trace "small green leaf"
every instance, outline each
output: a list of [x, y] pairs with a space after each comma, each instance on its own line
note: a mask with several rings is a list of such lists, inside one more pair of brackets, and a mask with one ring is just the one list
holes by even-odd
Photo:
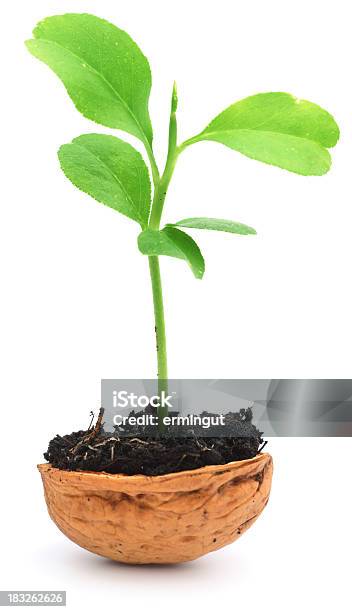
[[199, 248], [193, 239], [186, 233], [178, 229], [171, 227], [165, 227], [162, 231], [148, 229], [140, 234], [138, 238], [138, 247], [142, 254], [150, 256], [157, 256], [164, 255], [181, 259], [186, 260], [193, 272], [194, 276], [199, 280], [203, 277], [205, 266], [204, 260]]
[[142, 156], [129, 144], [113, 136], [94, 134], [86, 134], [75, 138], [72, 143], [63, 145], [59, 150], [58, 154], [62, 170], [68, 179], [78, 188], [100, 202], [116, 210], [141, 224], [143, 228], [147, 225], [151, 202], [151, 188], [148, 170]]
[[76, 107], [85, 117], [105, 126], [123, 130], [151, 144], [152, 140], [152, 130], [148, 110], [148, 104], [151, 86], [151, 74], [148, 61], [128, 34], [107, 21], [89, 14], [66, 14], [47, 18], [40, 22], [33, 31], [34, 39], [26, 42], [27, 47], [32, 54], [51, 68], [62, 81]]
[[174, 224], [168, 224], [168, 226], [175, 227], [182, 227], [198, 229], [214, 230], [243, 235], [256, 234], [256, 230], [249, 226], [234, 221], [221, 219], [200, 217], [201, 218], [189, 218], [181, 220]]
[[251, 158], [303, 175], [323, 175], [329, 170], [331, 163], [330, 155], [326, 148], [334, 147], [339, 137], [339, 129], [333, 117], [325, 110], [313, 103], [298, 99], [289, 94], [275, 92], [258, 94], [244, 99], [232, 105], [220, 114], [198, 135], [185, 142], [183, 147], [202, 140], [212, 140], [223, 144]]

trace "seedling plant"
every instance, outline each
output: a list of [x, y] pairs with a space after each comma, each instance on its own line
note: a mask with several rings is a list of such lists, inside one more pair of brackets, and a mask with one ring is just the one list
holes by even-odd
[[[196, 242], [185, 230], [212, 230], [242, 235], [257, 234], [253, 227], [231, 220], [201, 217], [192, 217], [162, 224], [163, 209], [168, 190], [178, 159], [187, 148], [199, 142], [214, 141], [248, 157], [305, 176], [326, 174], [332, 162], [328, 149], [335, 146], [339, 136], [338, 126], [330, 114], [317, 105], [282, 92], [259, 93], [236, 102], [219, 114], [199, 133], [180, 143], [177, 134], [177, 114], [178, 98], [175, 84], [172, 89], [167, 157], [162, 171], [158, 168], [153, 147], [153, 130], [148, 108], [151, 85], [151, 70], [147, 59], [129, 35], [109, 22], [89, 14], [65, 14], [46, 18], [35, 27], [32, 39], [26, 42], [27, 48], [34, 56], [48, 65], [62, 81], [77, 110], [86, 118], [98, 124], [125, 132], [135, 137], [144, 148], [147, 163], [135, 147], [120, 138], [110, 135], [93, 133], [81, 135], [59, 148], [58, 155], [61, 167], [67, 178], [78, 188], [99, 202], [123, 214], [139, 225], [138, 246], [140, 252], [148, 258], [154, 306], [159, 392], [166, 391], [168, 375], [164, 309], [159, 257], [167, 256], [185, 260], [198, 280], [203, 277], [205, 266], [202, 254]], [[165, 411], [160, 409], [159, 420], [165, 416]]]

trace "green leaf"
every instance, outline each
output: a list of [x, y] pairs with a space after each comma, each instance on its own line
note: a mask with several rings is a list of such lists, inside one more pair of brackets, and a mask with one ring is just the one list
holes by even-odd
[[148, 110], [148, 103], [151, 86], [151, 74], [148, 61], [128, 34], [107, 21], [89, 14], [66, 14], [47, 18], [40, 22], [33, 31], [34, 39], [27, 41], [26, 45], [31, 53], [50, 67], [62, 81], [76, 107], [85, 117], [105, 126], [124, 130], [146, 142], [152, 143], [152, 130]]
[[78, 188], [100, 202], [116, 210], [141, 224], [143, 228], [147, 225], [151, 203], [151, 190], [149, 174], [145, 163], [140, 153], [127, 143], [113, 136], [94, 134], [86, 134], [75, 138], [72, 143], [63, 145], [59, 150], [58, 154], [62, 170], [68, 179]]
[[138, 238], [138, 247], [142, 254], [150, 256], [157, 256], [164, 255], [181, 259], [186, 260], [190, 267], [195, 277], [200, 280], [203, 277], [205, 266], [204, 260], [199, 248], [193, 239], [186, 233], [178, 229], [171, 227], [165, 227], [162, 231], [148, 229], [140, 234]]
[[214, 230], [243, 235], [256, 234], [256, 230], [249, 226], [229, 220], [201, 217], [199, 218], [189, 218], [181, 220], [174, 224], [168, 224], [168, 226], [175, 227], [182, 227], [198, 229]]
[[331, 163], [330, 155], [327, 149], [335, 145], [339, 137], [339, 129], [333, 117], [321, 107], [307, 101], [298, 99], [286, 93], [262, 93], [244, 99], [232, 105], [220, 114], [198, 135], [185, 142], [183, 147], [202, 140], [209, 140], [221, 143], [251, 158], [303, 175], [322, 175], [329, 170]]

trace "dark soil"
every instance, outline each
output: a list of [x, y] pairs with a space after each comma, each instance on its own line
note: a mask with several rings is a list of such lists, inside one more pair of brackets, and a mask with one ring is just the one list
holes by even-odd
[[158, 475], [194, 469], [209, 465], [225, 464], [232, 461], [253, 458], [265, 446], [261, 433], [252, 422], [252, 410], [248, 408], [236, 413], [226, 414], [226, 437], [219, 437], [219, 428], [215, 427], [211, 430], [207, 430], [207, 437], [204, 437], [204, 430], [200, 428], [175, 427], [160, 434], [156, 428], [136, 426], [122, 430], [116, 427], [113, 434], [104, 431], [102, 410], [94, 427], [90, 426], [88, 430], [75, 432], [64, 436], [57, 435], [50, 442], [44, 457], [53, 467], [69, 470], [78, 470], [113, 473], [154, 475]]

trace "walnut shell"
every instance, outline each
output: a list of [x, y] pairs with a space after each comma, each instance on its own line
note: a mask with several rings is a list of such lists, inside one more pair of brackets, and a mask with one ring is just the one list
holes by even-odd
[[43, 482], [46, 500], [50, 516], [62, 532], [75, 543], [92, 552], [117, 561], [130, 564], [175, 563], [190, 561], [233, 542], [252, 525], [267, 503], [270, 491], [272, 475], [272, 460], [270, 454], [262, 453], [251, 459], [170, 474], [150, 477], [141, 475], [129, 476], [117, 474], [66, 471], [54, 468], [49, 464], [38, 465]]

